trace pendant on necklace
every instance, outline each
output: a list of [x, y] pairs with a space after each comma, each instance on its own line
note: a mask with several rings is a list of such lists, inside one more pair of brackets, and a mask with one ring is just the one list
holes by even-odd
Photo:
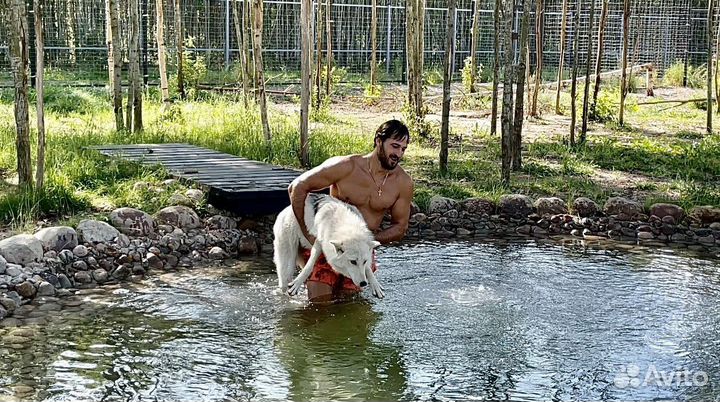
[[379, 189], [378, 192], [378, 196], [381, 197], [382, 197], [382, 189]]

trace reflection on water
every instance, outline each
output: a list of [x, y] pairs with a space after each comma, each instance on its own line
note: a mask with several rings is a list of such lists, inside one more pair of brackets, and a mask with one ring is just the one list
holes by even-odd
[[[636, 400], [713, 400], [720, 391], [720, 278], [717, 262], [660, 251], [653, 253], [616, 253], [520, 243], [458, 243], [444, 244], [422, 243], [381, 250], [379, 278], [387, 290], [386, 300], [364, 299], [323, 307], [308, 306], [301, 298], [290, 299], [274, 291], [276, 281], [269, 259], [248, 260], [233, 267], [202, 268], [152, 277], [143, 283], [49, 302], [23, 314], [29, 320], [43, 320], [45, 324], [0, 329], [0, 400], [84, 401], [407, 400]], [[642, 383], [650, 370], [667, 375], [677, 370], [707, 373], [709, 385]]]

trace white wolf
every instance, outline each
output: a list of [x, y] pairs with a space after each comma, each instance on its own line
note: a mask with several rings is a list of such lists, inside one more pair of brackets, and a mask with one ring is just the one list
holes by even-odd
[[[312, 193], [306, 197], [304, 218], [309, 233], [317, 239], [312, 246], [302, 233], [291, 206], [284, 209], [278, 216], [273, 228], [274, 234], [274, 261], [277, 271], [280, 291], [288, 290], [289, 295], [297, 294], [304, 282], [308, 279], [319, 256], [323, 253], [328, 263], [335, 271], [352, 280], [355, 285], [362, 287], [369, 285], [374, 295], [380, 298], [384, 298], [384, 293], [371, 268], [373, 261], [373, 249], [379, 245], [357, 208], [328, 195]], [[310, 257], [298, 276], [293, 280], [293, 274], [302, 261], [297, 259], [299, 246], [311, 250]]]

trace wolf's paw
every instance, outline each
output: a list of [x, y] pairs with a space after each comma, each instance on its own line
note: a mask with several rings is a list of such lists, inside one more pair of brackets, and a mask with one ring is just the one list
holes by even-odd
[[289, 284], [288, 293], [291, 296], [297, 295], [301, 289], [302, 287], [302, 281], [294, 281]]
[[371, 285], [372, 292], [374, 296], [381, 299], [384, 298], [385, 294], [384, 293], [384, 289], [378, 284], [376, 285]]

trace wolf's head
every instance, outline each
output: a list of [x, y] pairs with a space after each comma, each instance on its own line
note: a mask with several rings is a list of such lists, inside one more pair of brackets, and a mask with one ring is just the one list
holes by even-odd
[[338, 240], [332, 240], [322, 245], [326, 259], [333, 269], [344, 276], [350, 278], [356, 286], [364, 287], [368, 285], [366, 270], [371, 267], [373, 260], [373, 249], [380, 245], [379, 242], [365, 238], [360, 239]]

